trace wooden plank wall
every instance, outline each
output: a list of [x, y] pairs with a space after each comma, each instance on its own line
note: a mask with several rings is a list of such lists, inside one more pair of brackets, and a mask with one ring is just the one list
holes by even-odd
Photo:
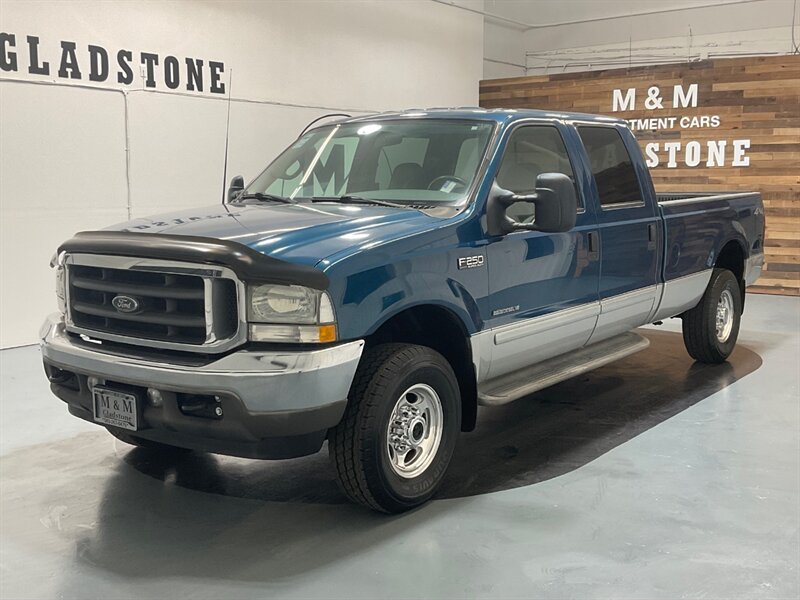
[[[533, 108], [606, 114], [627, 119], [716, 115], [720, 119], [717, 127], [681, 127], [678, 119], [673, 127], [634, 130], [643, 150], [648, 143], [660, 143], [659, 165], [650, 167], [657, 191], [719, 191], [752, 190], [763, 192], [767, 229], [765, 249], [767, 264], [757, 284], [750, 290], [767, 293], [800, 295], [800, 55], [786, 55], [712, 60], [690, 63], [481, 81], [480, 86], [480, 105], [489, 108]], [[673, 107], [673, 86], [679, 84], [685, 92], [691, 83], [698, 83], [697, 107]], [[726, 164], [722, 167], [706, 166], [708, 140], [726, 140]], [[623, 97], [629, 88], [636, 88], [634, 110], [613, 111], [613, 89], [620, 89]], [[733, 140], [750, 139], [750, 147], [744, 151], [750, 166], [733, 166]], [[685, 145], [694, 140], [701, 144], [701, 163], [695, 167], [686, 166]], [[682, 142], [675, 168], [668, 168], [664, 142]], [[651, 86], [658, 86], [663, 108], [645, 108]]]

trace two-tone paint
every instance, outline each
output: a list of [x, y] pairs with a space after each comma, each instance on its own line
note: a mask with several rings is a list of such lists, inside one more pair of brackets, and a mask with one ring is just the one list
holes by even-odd
[[[398, 208], [325, 203], [305, 204], [236, 203], [130, 221], [114, 228], [134, 231], [210, 237], [237, 242], [273, 258], [315, 267], [328, 275], [341, 340], [366, 339], [390, 319], [416, 306], [435, 305], [454, 315], [470, 339], [478, 385], [541, 360], [612, 337], [646, 323], [680, 314], [698, 303], [721, 254], [733, 244], [741, 255], [748, 283], [756, 278], [763, 258], [763, 209], [758, 194], [657, 197], [636, 140], [621, 120], [587, 115], [508, 110], [490, 111], [475, 109], [382, 114], [347, 121], [429, 118], [492, 121], [495, 128], [471, 193], [461, 204], [433, 209]], [[511, 134], [521, 126], [557, 127], [570, 157], [580, 206], [575, 228], [566, 233], [518, 232], [498, 237], [487, 234], [486, 203]], [[618, 128], [631, 157], [640, 182], [641, 202], [602, 208], [586, 152], [575, 127], [585, 124]], [[458, 268], [469, 259], [474, 268]]]

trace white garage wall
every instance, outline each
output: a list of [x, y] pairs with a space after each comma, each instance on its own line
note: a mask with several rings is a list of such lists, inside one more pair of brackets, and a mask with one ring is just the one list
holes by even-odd
[[[534, 2], [517, 2], [506, 0], [485, 0], [486, 13], [484, 79], [581, 71], [746, 55], [785, 54], [792, 51], [791, 30], [794, 0], [546, 0]], [[800, 23], [797, 23], [796, 41], [800, 44]]]
[[485, 79], [518, 77], [526, 75], [525, 54], [525, 35], [523, 30], [508, 23], [497, 22], [487, 18], [484, 25], [484, 71], [483, 75]]
[[[0, 348], [33, 343], [43, 317], [55, 308], [52, 276], [46, 263], [60, 242], [77, 232], [152, 213], [218, 202], [221, 195], [227, 101], [217, 94], [167, 90], [161, 70], [166, 55], [225, 62], [224, 83], [232, 73], [229, 173], [254, 177], [272, 156], [290, 142], [311, 119], [330, 111], [367, 112], [415, 107], [477, 104], [477, 83], [482, 74], [483, 21], [480, 15], [426, 0], [373, 1], [239, 2], [184, 1], [180, 2], [14, 2], [3, 0], [0, 6], [0, 32], [16, 34], [17, 72], [0, 71]], [[133, 86], [117, 85], [114, 58], [119, 49], [131, 50], [137, 63], [140, 51], [160, 54], [156, 91], [146, 89], [137, 67]], [[89, 68], [88, 43], [107, 48], [111, 61], [111, 77], [104, 83], [87, 82]], [[56, 78], [62, 40], [74, 41], [83, 78], [79, 81]], [[27, 35], [39, 36], [40, 60], [50, 61], [50, 76], [28, 74]], [[479, 0], [458, 0], [461, 5], [483, 7]]]

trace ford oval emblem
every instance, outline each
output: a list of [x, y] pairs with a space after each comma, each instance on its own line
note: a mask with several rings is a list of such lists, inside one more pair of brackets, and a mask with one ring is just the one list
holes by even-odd
[[135, 297], [124, 295], [116, 295], [111, 302], [112, 306], [120, 313], [132, 313], [136, 312], [140, 309], [141, 305], [140, 301]]

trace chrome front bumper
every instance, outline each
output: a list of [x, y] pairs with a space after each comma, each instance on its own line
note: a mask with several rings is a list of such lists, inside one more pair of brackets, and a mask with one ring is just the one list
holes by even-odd
[[362, 340], [316, 350], [273, 350], [263, 351], [243, 350], [231, 353], [205, 365], [195, 366], [155, 362], [105, 353], [98, 347], [97, 351], [76, 344], [67, 333], [60, 314], [56, 313], [47, 318], [40, 333], [42, 354], [45, 361], [63, 369], [129, 384], [177, 392], [212, 394], [216, 393], [229, 394], [238, 397], [249, 412], [260, 413], [309, 410], [346, 400], [364, 345]]
[[[280, 459], [307, 455], [318, 451], [331, 428], [339, 423], [346, 407], [348, 394], [364, 345], [362, 340], [311, 350], [240, 350], [205, 363], [198, 357], [191, 363], [169, 362], [168, 358], [157, 360], [121, 354], [118, 348], [104, 348], [67, 332], [60, 314], [56, 313], [47, 319], [40, 333], [43, 360], [53, 393], [68, 405], [71, 414], [94, 423], [91, 377], [95, 377], [106, 386], [122, 388], [139, 396], [140, 426], [134, 433], [137, 438], [201, 451], [255, 458]], [[220, 411], [214, 419], [188, 410], [185, 399], [198, 397], [218, 403]], [[163, 400], [156, 405], [149, 400], [148, 388], [158, 389]]]
[[[255, 458], [281, 459], [307, 455], [319, 450], [330, 429], [339, 423], [346, 407], [348, 393], [365, 344], [362, 340], [316, 349], [290, 350], [262, 350], [244, 349], [207, 361], [195, 355], [191, 361], [175, 359], [163, 354], [149, 354], [160, 359], [121, 353], [119, 346], [108, 348], [67, 332], [61, 315], [57, 312], [48, 318], [40, 332], [43, 360], [53, 393], [66, 403], [72, 414], [93, 423], [92, 376], [107, 386], [123, 388], [140, 397], [140, 426], [134, 433], [136, 437], [169, 445], [216, 453]], [[188, 410], [182, 402], [187, 398], [211, 398], [222, 409], [215, 419]], [[163, 401], [154, 405], [148, 398], [147, 388], [160, 390]]]

